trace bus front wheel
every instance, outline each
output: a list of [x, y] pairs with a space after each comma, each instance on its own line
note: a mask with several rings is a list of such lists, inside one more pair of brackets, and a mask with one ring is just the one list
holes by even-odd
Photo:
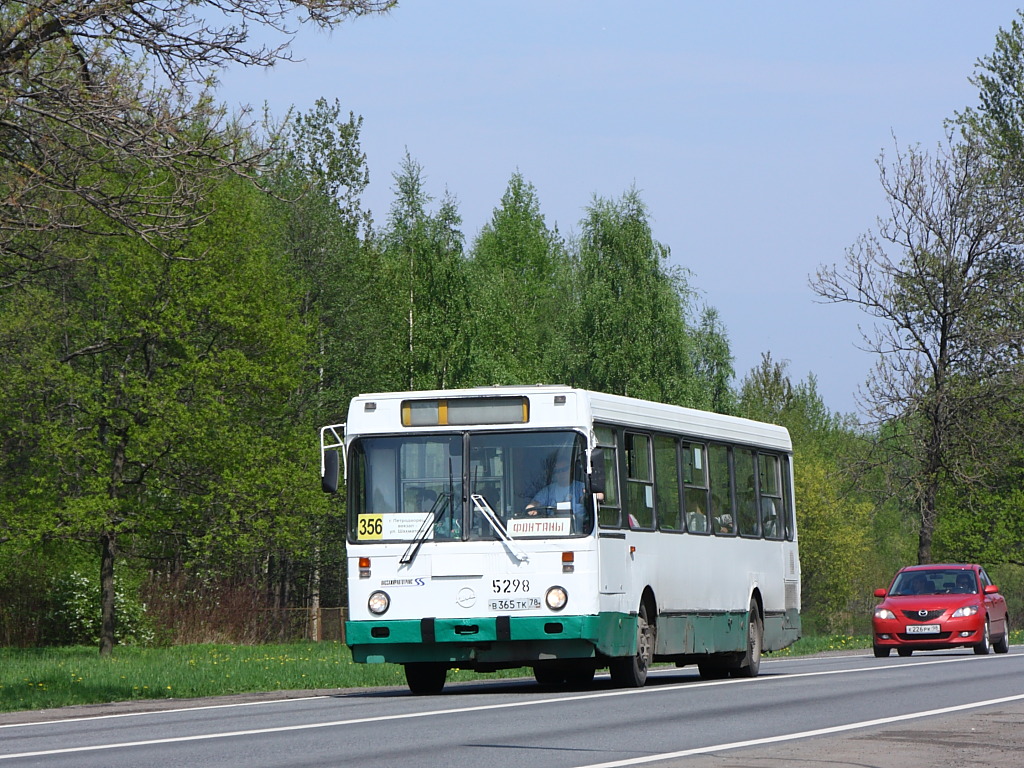
[[758, 677], [763, 644], [763, 626], [757, 602], [753, 599], [750, 605], [748, 617], [747, 646], [739, 665], [731, 674], [735, 677], [751, 678]]
[[413, 695], [433, 695], [441, 692], [446, 682], [447, 668], [441, 664], [420, 662], [404, 664], [408, 687]]
[[648, 610], [645, 603], [641, 602], [637, 616], [637, 629], [636, 652], [633, 656], [612, 659], [610, 666], [610, 672], [613, 685], [620, 687], [635, 688], [643, 687], [646, 681], [649, 667], [653, 659], [653, 653], [655, 645], [655, 626], [649, 622]]

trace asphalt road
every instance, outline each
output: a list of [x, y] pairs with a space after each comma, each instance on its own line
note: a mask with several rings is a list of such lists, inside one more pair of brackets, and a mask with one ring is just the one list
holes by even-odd
[[1024, 766], [1024, 648], [1013, 647], [1010, 654], [980, 657], [960, 651], [878, 659], [862, 652], [765, 661], [758, 679], [702, 682], [692, 668], [658, 670], [644, 690], [624, 691], [599, 678], [591, 691], [549, 692], [529, 681], [488, 681], [448, 686], [440, 697], [412, 697], [403, 689], [272, 693], [202, 700], [139, 702], [0, 715], [0, 765], [83, 766], [320, 766], [357, 765], [361, 768], [456, 765], [491, 768], [524, 762], [534, 768], [615, 768], [626, 765], [751, 767], [798, 766], [909, 768], [920, 766]]

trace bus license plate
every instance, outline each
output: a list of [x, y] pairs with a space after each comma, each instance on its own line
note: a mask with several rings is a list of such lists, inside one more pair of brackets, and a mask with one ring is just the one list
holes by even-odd
[[540, 608], [540, 602], [539, 598], [509, 598], [505, 599], [491, 599], [488, 603], [490, 610], [497, 611], [520, 611], [538, 609]]
[[930, 634], [939, 633], [942, 627], [938, 624], [930, 624], [928, 625], [906, 625], [906, 634]]

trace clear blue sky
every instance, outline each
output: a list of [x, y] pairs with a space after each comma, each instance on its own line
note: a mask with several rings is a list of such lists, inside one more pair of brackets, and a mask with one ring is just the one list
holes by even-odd
[[897, 142], [933, 147], [943, 138], [943, 121], [978, 99], [969, 81], [978, 58], [992, 53], [996, 32], [1017, 18], [1015, 3], [931, 1], [799, 2], [542, 0], [405, 0], [388, 16], [359, 19], [326, 33], [303, 27], [293, 42], [293, 54], [304, 60], [263, 71], [237, 69], [223, 73], [219, 97], [230, 106], [267, 104], [277, 117], [325, 97], [364, 117], [362, 140], [372, 180], [364, 200], [379, 225], [385, 222], [393, 194], [393, 177], [406, 151], [423, 166], [429, 193], [439, 199], [447, 190], [458, 199], [468, 246], [493, 213], [514, 171], [535, 186], [548, 224], [572, 235], [594, 195], [614, 199], [634, 185], [649, 208], [655, 237], [671, 248], [673, 262], [689, 269], [701, 301], [718, 309], [728, 330], [739, 381], [765, 352], [788, 362], [794, 381], [815, 374], [825, 403], [833, 411], [856, 412], [855, 393], [874, 361], [857, 347], [866, 316], [848, 307], [817, 304], [807, 279], [820, 265], [841, 262], [848, 247], [887, 212], [874, 161]]

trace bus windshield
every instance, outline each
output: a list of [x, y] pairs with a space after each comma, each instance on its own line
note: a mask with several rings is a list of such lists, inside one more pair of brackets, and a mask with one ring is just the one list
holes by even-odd
[[[505, 535], [517, 538], [587, 535], [593, 528], [591, 506], [586, 495], [584, 436], [572, 431], [521, 432], [495, 433], [445, 433], [359, 438], [352, 443], [349, 466], [349, 511], [350, 539], [357, 542], [432, 540], [491, 540]], [[497, 530], [484, 511], [490, 509], [504, 530]]]

